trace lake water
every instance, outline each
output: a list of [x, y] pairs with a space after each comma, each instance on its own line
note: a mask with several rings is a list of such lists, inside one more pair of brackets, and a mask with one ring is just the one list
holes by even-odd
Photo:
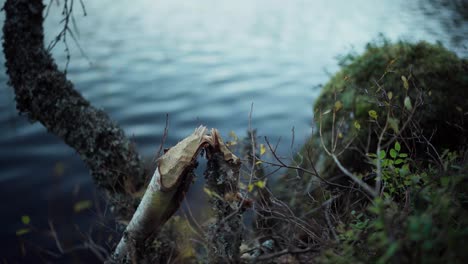
[[[175, 0], [101, 0], [85, 1], [87, 16], [82, 16], [79, 1], [75, 1], [75, 16], [79, 33], [79, 43], [86, 56], [82, 55], [74, 44], [70, 42], [72, 56], [67, 75], [78, 90], [97, 107], [104, 109], [134, 139], [142, 156], [151, 157], [159, 146], [165, 125], [165, 115], [169, 114], [168, 146], [188, 135], [199, 124], [218, 128], [225, 137], [232, 131], [241, 136], [248, 130], [249, 114], [253, 103], [252, 124], [260, 136], [267, 136], [274, 141], [281, 137], [280, 153], [285, 156], [298, 149], [312, 131], [312, 104], [330, 75], [338, 70], [336, 58], [352, 50], [362, 51], [366, 43], [378, 37], [380, 33], [390, 39], [438, 41], [465, 57], [468, 53], [462, 41], [453, 41], [452, 34], [438, 17], [428, 17], [414, 1], [397, 0], [387, 1], [359, 0], [348, 1], [342, 0], [314, 1], [244, 0], [230, 1], [208, 0], [189, 1]], [[41, 243], [42, 247], [55, 250], [54, 242], [45, 231], [49, 229], [48, 221], [52, 220], [59, 235], [71, 245], [80, 239], [79, 232], [88, 232], [99, 209], [78, 213], [73, 212], [73, 203], [84, 200], [94, 200], [95, 190], [87, 169], [76, 154], [58, 138], [47, 133], [40, 124], [32, 124], [16, 114], [13, 90], [5, 85], [7, 80], [4, 67], [4, 57], [0, 55], [0, 169], [0, 199], [2, 207], [0, 238], [3, 258], [14, 259], [20, 254], [19, 245]], [[60, 8], [54, 4], [45, 25], [48, 43], [60, 30]], [[17, 239], [15, 232], [22, 227], [21, 215], [29, 215], [35, 231]], [[63, 69], [66, 59], [63, 44], [52, 50], [58, 63]], [[190, 199], [195, 204], [204, 198], [199, 186], [191, 190]], [[468, 31], [465, 25], [455, 30], [462, 36]], [[295, 133], [295, 146], [290, 150], [293, 126]], [[432, 10], [444, 17], [443, 10]], [[3, 24], [4, 16], [3, 11], [0, 18]]]

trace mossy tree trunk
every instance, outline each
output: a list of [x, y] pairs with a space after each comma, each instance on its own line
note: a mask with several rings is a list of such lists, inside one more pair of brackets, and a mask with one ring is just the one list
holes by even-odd
[[144, 168], [135, 147], [126, 137], [122, 129], [108, 117], [106, 113], [93, 107], [81, 94], [74, 89], [73, 85], [59, 69], [48, 51], [44, 48], [43, 16], [44, 6], [41, 0], [6, 0], [4, 8], [6, 15], [3, 31], [4, 35], [3, 47], [6, 60], [7, 75], [9, 76], [9, 85], [14, 89], [17, 108], [20, 113], [24, 114], [33, 122], [38, 121], [50, 132], [61, 138], [66, 144], [75, 149], [90, 169], [95, 183], [110, 194], [117, 213], [123, 218], [130, 217], [137, 203], [131, 194], [143, 187], [144, 181]]

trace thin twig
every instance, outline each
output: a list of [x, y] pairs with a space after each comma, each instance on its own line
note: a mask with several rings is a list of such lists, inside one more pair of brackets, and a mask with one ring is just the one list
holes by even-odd
[[354, 181], [361, 187], [365, 190], [374, 198], [376, 198], [378, 195], [369, 185], [360, 179], [352, 173], [345, 168], [334, 154], [331, 155], [331, 156], [340, 170]]
[[288, 254], [299, 254], [309, 252], [315, 250], [316, 250], [316, 248], [308, 247], [309, 248], [301, 249], [284, 249], [280, 251], [264, 255], [258, 257], [253, 260], [257, 260], [262, 261], [264, 260], [267, 260], [279, 257], [280, 256]]

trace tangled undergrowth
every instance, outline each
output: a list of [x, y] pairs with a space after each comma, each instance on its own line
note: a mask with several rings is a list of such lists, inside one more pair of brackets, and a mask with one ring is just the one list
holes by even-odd
[[[296, 258], [299, 262], [340, 263], [387, 263], [391, 262], [408, 263], [464, 263], [468, 258], [468, 254], [463, 245], [468, 236], [468, 166], [467, 162], [468, 102], [466, 98], [468, 86], [468, 62], [440, 46], [422, 42], [417, 44], [401, 43], [392, 44], [384, 40], [379, 44], [369, 44], [364, 55], [349, 55], [342, 58], [341, 63], [342, 68], [325, 87], [315, 106], [317, 131], [294, 160], [288, 174], [280, 179], [275, 190], [282, 201], [288, 204], [297, 217], [315, 228], [309, 230], [316, 236], [305, 236], [299, 232], [294, 234], [296, 245], [304, 243], [316, 245], [315, 253]], [[281, 237], [282, 230], [276, 234]]]
[[[468, 121], [468, 62], [440, 46], [423, 42], [415, 44], [401, 42], [394, 44], [384, 40], [378, 44], [369, 44], [363, 56], [347, 55], [340, 61], [342, 68], [325, 87], [315, 106], [316, 132], [293, 160], [280, 156], [268, 138], [259, 139], [251, 129], [243, 141], [232, 133], [230, 146], [242, 154], [244, 167], [243, 174], [239, 187], [242, 197], [252, 205], [246, 216], [240, 260], [246, 263], [430, 263], [464, 263], [468, 258], [464, 243], [468, 236], [468, 147], [467, 143]], [[206, 241], [203, 226], [190, 217], [184, 224], [197, 232], [197, 246], [191, 247], [185, 242], [179, 253], [189, 249], [191, 255], [184, 262], [211, 262], [206, 253], [211, 241]], [[273, 180], [279, 171], [284, 173], [277, 181]], [[209, 190], [205, 190], [210, 197], [214, 194]]]

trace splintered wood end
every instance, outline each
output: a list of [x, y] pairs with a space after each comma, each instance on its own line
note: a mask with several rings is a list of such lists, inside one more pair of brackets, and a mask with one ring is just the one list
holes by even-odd
[[221, 152], [223, 155], [225, 161], [228, 162], [232, 163], [236, 165], [240, 165], [241, 162], [239, 158], [231, 152], [227, 146], [226, 146], [221, 137], [218, 130], [213, 128], [211, 131], [211, 135], [205, 137], [206, 142], [208, 143], [211, 148], [211, 152]]
[[177, 186], [188, 172], [189, 172], [195, 168], [196, 160], [197, 157], [202, 148], [206, 145], [206, 140], [205, 138], [207, 130], [206, 126], [198, 126], [193, 133], [168, 150], [162, 157], [158, 159], [158, 167], [160, 175], [161, 187], [162, 190], [170, 190]]

